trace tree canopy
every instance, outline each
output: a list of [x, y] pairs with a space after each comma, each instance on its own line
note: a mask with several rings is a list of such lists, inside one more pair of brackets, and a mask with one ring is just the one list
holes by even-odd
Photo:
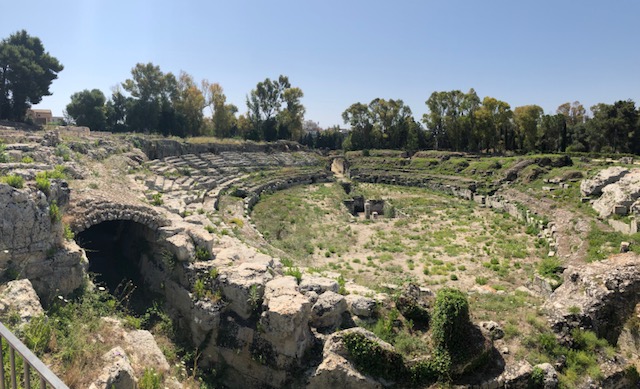
[[23, 29], [0, 42], [0, 119], [4, 119], [20, 121], [24, 119], [28, 108], [33, 104], [39, 103], [43, 96], [51, 95], [49, 88], [52, 82], [63, 68], [57, 59], [46, 52], [39, 38], [31, 36]]
[[89, 127], [91, 130], [104, 131], [107, 125], [106, 110], [106, 98], [102, 91], [96, 89], [90, 90], [85, 90], [75, 93], [71, 97], [71, 102], [67, 105], [66, 109], [68, 116], [72, 118], [77, 125]]

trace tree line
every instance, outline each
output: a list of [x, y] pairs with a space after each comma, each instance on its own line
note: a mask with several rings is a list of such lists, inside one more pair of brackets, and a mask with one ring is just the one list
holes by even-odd
[[558, 107], [555, 114], [546, 114], [539, 105], [528, 105], [512, 108], [508, 103], [488, 96], [481, 100], [472, 88], [466, 93], [457, 90], [433, 92], [425, 103], [429, 112], [422, 116], [422, 125], [413, 119], [410, 109], [400, 100], [375, 99], [368, 105], [356, 102], [343, 112], [343, 120], [351, 126], [351, 132], [345, 140], [343, 146], [348, 149], [386, 148], [412, 150], [425, 149], [436, 149], [472, 152], [591, 152], [640, 153], [640, 113], [632, 100], [617, 101], [612, 104], [599, 103], [590, 108], [591, 116], [580, 102], [564, 103]]
[[[237, 117], [238, 108], [234, 104], [227, 103], [223, 88], [217, 83], [212, 83], [205, 79], [198, 84], [192, 76], [183, 71], [177, 77], [170, 72], [165, 74], [157, 65], [139, 63], [131, 70], [131, 77], [114, 88], [109, 99], [98, 89], [84, 90], [73, 94], [65, 110], [70, 122], [97, 130], [116, 132], [136, 132], [157, 133], [182, 137], [208, 135], [222, 138], [237, 137], [254, 140], [299, 139], [302, 135], [302, 125], [305, 109], [300, 100], [303, 96], [302, 89], [292, 86], [287, 77], [282, 75], [273, 80], [268, 78], [258, 84], [247, 97], [247, 113]], [[212, 114], [206, 118], [204, 112], [208, 108]]]
[[[269, 141], [280, 139], [296, 140], [310, 147], [351, 150], [381, 148], [410, 150], [435, 149], [475, 152], [589, 152], [640, 153], [640, 113], [633, 100], [621, 100], [610, 104], [600, 103], [590, 107], [590, 115], [580, 102], [566, 103], [559, 106], [554, 114], [546, 114], [539, 105], [528, 105], [512, 108], [508, 103], [488, 96], [481, 99], [473, 89], [465, 93], [459, 90], [433, 92], [425, 102], [427, 111], [418, 122], [409, 107], [401, 100], [375, 98], [367, 104], [358, 102], [351, 105], [342, 114], [343, 122], [351, 128], [347, 131], [336, 127], [322, 129], [314, 122], [304, 120], [305, 108], [301, 101], [304, 95], [301, 89], [292, 85], [286, 76], [260, 81], [246, 97], [247, 113], [238, 115], [238, 107], [227, 102], [222, 85], [204, 80], [198, 82], [185, 71], [177, 75], [163, 72], [157, 65], [138, 63], [131, 71], [131, 77], [114, 87], [109, 99], [98, 89], [80, 91], [73, 94], [64, 114], [69, 122], [99, 130], [115, 132], [144, 132], [185, 137], [207, 135]], [[0, 119], [23, 121], [29, 107], [40, 102], [43, 96], [50, 95], [49, 87], [63, 67], [56, 58], [46, 52], [40, 40], [22, 30], [0, 41]]]

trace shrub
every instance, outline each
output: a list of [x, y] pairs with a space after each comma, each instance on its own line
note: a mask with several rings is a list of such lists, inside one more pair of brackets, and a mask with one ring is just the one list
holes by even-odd
[[470, 323], [468, 302], [465, 295], [461, 291], [451, 288], [443, 288], [437, 293], [432, 316], [432, 338], [436, 347], [450, 352], [452, 356], [458, 355], [462, 350], [466, 332]]
[[70, 156], [71, 152], [70, 148], [67, 145], [63, 144], [58, 144], [60, 145], [56, 146], [55, 152], [54, 152], [56, 156], [61, 157], [62, 157], [63, 161], [68, 161], [72, 158]]
[[293, 276], [296, 280], [298, 284], [301, 282], [302, 274], [301, 270], [297, 267], [290, 267], [286, 269], [284, 273], [286, 275]]
[[5, 145], [2, 143], [0, 143], [0, 163], [5, 163], [9, 162], [9, 160], [8, 156], [5, 151]]
[[163, 204], [164, 202], [162, 199], [162, 193], [156, 193], [152, 195], [152, 197], [151, 204], [155, 206], [159, 206]]
[[34, 162], [34, 159], [32, 157], [28, 156], [24, 156], [21, 160], [22, 163], [29, 164]]
[[46, 176], [46, 174], [37, 173], [36, 178], [36, 188], [41, 191], [46, 195], [49, 196], [50, 192], [50, 185], [51, 185], [49, 180]]
[[376, 342], [359, 333], [348, 333], [343, 336], [343, 340], [346, 348], [354, 363], [362, 372], [369, 374], [375, 377], [381, 377], [385, 379], [398, 380], [404, 377], [406, 370], [403, 359], [401, 355], [393, 351], [385, 349]]
[[145, 368], [143, 375], [140, 379], [138, 386], [139, 389], [162, 389], [162, 376], [156, 372], [154, 368], [148, 369], [150, 368]]
[[538, 266], [538, 271], [542, 276], [557, 279], [559, 279], [558, 272], [562, 269], [561, 264], [558, 258], [554, 257], [544, 257], [540, 262]]
[[66, 240], [73, 240], [75, 236], [69, 225], [65, 224], [64, 226], [63, 235]]
[[50, 204], [49, 209], [49, 215], [51, 219], [51, 222], [54, 223], [59, 222], [61, 219], [61, 212], [58, 205], [57, 205], [56, 201], [54, 201]]
[[197, 262], [198, 261], [205, 261], [209, 259], [210, 259], [210, 255], [209, 251], [205, 248], [201, 247], [198, 247], [196, 250], [195, 254]]
[[200, 279], [197, 279], [194, 284], [193, 289], [193, 293], [196, 299], [200, 299], [204, 297], [205, 295], [206, 288], [204, 280]]
[[15, 175], [8, 175], [10, 176], [5, 176], [3, 179], [4, 182], [13, 187], [17, 189], [20, 189], [24, 187], [24, 180], [21, 176]]

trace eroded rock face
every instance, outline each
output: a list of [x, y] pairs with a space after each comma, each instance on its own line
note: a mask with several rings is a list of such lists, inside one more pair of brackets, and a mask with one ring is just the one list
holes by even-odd
[[600, 337], [606, 338], [611, 344], [616, 344], [624, 323], [633, 313], [636, 306], [640, 299], [640, 257], [632, 252], [614, 256], [606, 260], [580, 266], [572, 266], [567, 268], [564, 273], [564, 283], [556, 289], [544, 306], [549, 314], [553, 330], [562, 336], [569, 337], [570, 331], [574, 328], [580, 328], [591, 329]]
[[614, 167], [610, 167], [601, 171], [592, 178], [582, 181], [580, 186], [581, 194], [584, 196], [600, 196], [604, 187], [608, 185], [616, 182], [629, 173], [629, 169], [615, 165]]
[[271, 344], [274, 351], [276, 366], [283, 367], [299, 363], [301, 358], [312, 343], [313, 339], [309, 326], [312, 305], [308, 298], [290, 288], [273, 289], [273, 282], [269, 284], [270, 293], [265, 300], [266, 309], [262, 314], [259, 321], [260, 325], [263, 330], [262, 338]]
[[0, 183], [0, 232], [0, 253], [0, 257], [5, 259], [1, 261], [0, 268], [6, 269], [8, 259], [17, 259], [22, 256], [45, 251], [59, 241], [53, 232], [53, 227], [49, 213], [49, 205], [44, 194], [28, 189], [16, 189], [4, 183]]

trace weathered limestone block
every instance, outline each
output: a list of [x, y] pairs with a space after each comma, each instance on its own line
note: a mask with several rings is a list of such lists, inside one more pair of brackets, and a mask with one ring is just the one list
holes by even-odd
[[345, 297], [331, 291], [327, 291], [318, 296], [318, 299], [312, 308], [310, 324], [314, 327], [319, 328], [337, 328], [340, 324], [342, 320], [342, 314], [347, 310], [347, 303]]
[[264, 304], [268, 304], [271, 298], [288, 295], [294, 297], [300, 294], [298, 285], [295, 278], [292, 276], [284, 276], [282, 277], [277, 277], [270, 281], [265, 284], [265, 288], [263, 300], [264, 300]]
[[146, 368], [154, 369], [159, 373], [165, 373], [169, 371], [170, 367], [164, 355], [158, 346], [152, 334], [146, 330], [133, 330], [135, 331], [126, 332], [124, 336], [126, 352], [130, 356], [131, 364], [135, 371], [142, 372]]
[[307, 349], [312, 344], [313, 338], [309, 326], [309, 319], [311, 312], [311, 304], [306, 297], [301, 294], [290, 294], [288, 289], [284, 295], [271, 295], [266, 305], [266, 310], [261, 314], [260, 325], [263, 330], [262, 337], [271, 344], [276, 355], [275, 366], [282, 367], [288, 366], [293, 362], [299, 362]]
[[478, 323], [480, 327], [485, 333], [487, 337], [493, 340], [502, 339], [504, 336], [504, 331], [499, 324], [493, 321], [486, 321]]
[[345, 296], [347, 303], [348, 310], [354, 315], [359, 316], [357, 317], [367, 318], [371, 317], [375, 314], [376, 302], [375, 300], [370, 298], [353, 294], [348, 294], [350, 295]]
[[193, 260], [195, 257], [195, 247], [191, 238], [187, 234], [183, 233], [179, 233], [170, 237], [165, 240], [168, 246], [170, 251], [175, 255], [177, 260], [183, 262], [187, 262]]
[[269, 271], [269, 267], [260, 263], [246, 262], [236, 266], [222, 269], [219, 278], [222, 290], [225, 300], [230, 302], [229, 308], [244, 319], [248, 319], [256, 307], [253, 300], [257, 300], [262, 299], [264, 292], [264, 285], [273, 278]]
[[34, 317], [39, 316], [44, 314], [44, 310], [36, 293], [32, 286], [31, 282], [27, 279], [9, 281], [4, 287], [0, 293], [0, 314], [5, 315], [12, 311], [16, 312], [19, 315], [21, 324], [28, 323]]
[[316, 276], [307, 274], [304, 274], [301, 280], [300, 285], [300, 291], [303, 293], [310, 291], [316, 292], [317, 294], [321, 294], [327, 291], [330, 291], [336, 293], [338, 292], [339, 288], [337, 281], [329, 278]]
[[527, 389], [531, 386], [529, 383], [533, 369], [530, 363], [525, 360], [521, 360], [509, 365], [505, 366], [504, 372], [495, 381], [499, 383], [499, 387], [518, 389]]
[[105, 365], [97, 380], [92, 383], [89, 387], [89, 389], [136, 389], [136, 381], [134, 377], [134, 372], [129, 360], [124, 350], [120, 347], [115, 347], [103, 355], [102, 359]]
[[190, 237], [197, 248], [201, 248], [207, 250], [208, 253], [211, 253], [215, 240], [213, 236], [208, 232], [202, 228], [201, 228], [191, 226], [186, 229], [186, 231], [189, 237]]
[[603, 193], [602, 192], [603, 188], [618, 181], [627, 174], [629, 173], [629, 169], [618, 166], [615, 166], [602, 170], [593, 177], [592, 178], [583, 180], [580, 186], [580, 189], [583, 196], [597, 196]]

